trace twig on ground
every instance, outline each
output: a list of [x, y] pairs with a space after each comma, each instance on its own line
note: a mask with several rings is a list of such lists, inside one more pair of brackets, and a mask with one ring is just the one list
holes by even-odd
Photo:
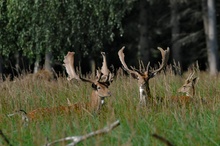
[[170, 142], [170, 141], [163, 137], [157, 134], [152, 134], [153, 137], [159, 140], [164, 143], [168, 146], [173, 146], [175, 145]]
[[8, 139], [4, 134], [0, 128], [0, 134], [4, 141], [10, 146], [12, 146], [9, 141]]
[[89, 133], [81, 136], [71, 136], [60, 139], [57, 140], [47, 144], [44, 146], [51, 146], [59, 142], [69, 141], [73, 141], [71, 143], [66, 146], [74, 146], [78, 143], [91, 137], [103, 134], [106, 134], [107, 133], [115, 128], [120, 125], [120, 123], [118, 119], [117, 121], [116, 121], [108, 126], [107, 126], [102, 129], [95, 131]]

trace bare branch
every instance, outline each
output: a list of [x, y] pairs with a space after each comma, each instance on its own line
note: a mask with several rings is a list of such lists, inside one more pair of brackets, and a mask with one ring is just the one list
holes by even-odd
[[15, 110], [14, 113], [10, 114], [8, 114], [8, 118], [9, 117], [16, 115], [21, 115], [22, 119], [23, 122], [28, 123], [29, 121], [29, 119], [26, 112], [24, 110], [20, 109], [21, 110]]
[[4, 134], [0, 128], [0, 134], [3, 139], [7, 144], [7, 145], [12, 146], [9, 141], [8, 139]]
[[45, 145], [46, 146], [51, 146], [57, 143], [67, 141], [72, 141], [71, 143], [66, 146], [74, 146], [80, 142], [85, 140], [91, 137], [99, 135], [105, 134], [112, 130], [118, 126], [120, 125], [120, 123], [118, 119], [117, 121], [116, 121], [108, 126], [104, 127], [104, 128], [90, 133], [80, 136], [72, 136], [63, 138], [52, 142]]
[[159, 140], [164, 143], [168, 146], [174, 146], [170, 141], [165, 138], [161, 136], [156, 134], [152, 134], [153, 137]]

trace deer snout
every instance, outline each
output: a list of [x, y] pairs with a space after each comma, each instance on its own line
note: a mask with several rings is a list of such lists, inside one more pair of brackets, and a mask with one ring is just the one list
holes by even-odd
[[182, 87], [177, 90], [179, 93], [184, 92], [185, 92], [185, 86]]
[[108, 90], [108, 95], [111, 96], [111, 92], [109, 91]]

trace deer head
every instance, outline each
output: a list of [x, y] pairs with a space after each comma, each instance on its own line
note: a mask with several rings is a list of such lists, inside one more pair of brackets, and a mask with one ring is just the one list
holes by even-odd
[[[108, 88], [110, 84], [111, 80], [111, 75], [110, 71], [107, 70], [106, 60], [104, 58], [103, 64], [104, 64], [102, 68], [103, 74], [102, 72], [98, 70], [97, 73], [97, 78], [93, 80], [91, 79], [87, 79], [80, 76], [75, 72], [74, 65], [74, 52], [68, 52], [68, 53], [64, 58], [64, 63], [63, 65], [65, 66], [68, 76], [68, 78], [66, 79], [70, 80], [74, 78], [80, 81], [87, 82], [92, 84], [93, 91], [90, 97], [91, 103], [91, 108], [97, 110], [99, 110], [103, 102], [105, 97], [111, 96], [111, 93], [109, 89]], [[103, 75], [104, 73], [105, 75], [105, 79], [102, 79]]]
[[185, 81], [185, 82], [178, 90], [178, 92], [184, 93], [187, 95], [185, 96], [193, 97], [195, 94], [195, 86], [198, 81], [199, 78], [197, 77], [193, 77], [195, 72], [192, 73], [191, 72]]
[[158, 47], [159, 51], [160, 50], [162, 57], [162, 63], [161, 63], [159, 68], [155, 70], [151, 71], [149, 69], [150, 64], [149, 62], [146, 68], [146, 69], [137, 70], [133, 68], [129, 69], [124, 59], [125, 55], [124, 55], [123, 51], [125, 47], [122, 47], [118, 52], [119, 58], [121, 63], [122, 63], [124, 70], [128, 72], [128, 73], [132, 75], [132, 77], [138, 80], [139, 89], [140, 95], [140, 104], [142, 105], [146, 105], [147, 98], [151, 98], [150, 90], [149, 85], [149, 80], [152, 78], [165, 67], [168, 61], [169, 57], [169, 53], [170, 51], [168, 47], [167, 50], [163, 50], [162, 48]]

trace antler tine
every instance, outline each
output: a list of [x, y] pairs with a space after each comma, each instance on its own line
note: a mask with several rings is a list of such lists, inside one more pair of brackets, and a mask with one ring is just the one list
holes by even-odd
[[148, 62], [146, 69], [146, 73], [148, 74], [149, 72], [150, 62]]
[[191, 80], [195, 73], [195, 71], [191, 72], [193, 73], [190, 73], [186, 80], [187, 81]]
[[96, 77], [97, 75], [97, 80], [95, 81], [100, 81], [102, 77], [102, 72], [100, 70], [96, 70], [96, 75], [97, 73]]
[[64, 61], [63, 59], [64, 64], [63, 64], [65, 67], [66, 71], [68, 75], [67, 80], [72, 80], [74, 78], [78, 80], [80, 79], [78, 75], [76, 74], [74, 66], [74, 56], [75, 52], [68, 52], [66, 56], [64, 56]]
[[155, 74], [163, 69], [166, 65], [168, 61], [169, 57], [170, 50], [168, 46], [167, 49], [168, 50], [163, 50], [162, 48], [158, 47], [159, 51], [160, 50], [162, 58], [162, 63], [161, 63], [159, 68], [156, 70], [152, 72]]
[[138, 74], [136, 71], [130, 70], [124, 60], [125, 55], [124, 55], [123, 51], [125, 47], [123, 46], [118, 52], [119, 58], [122, 64], [124, 69], [128, 72], [132, 74], [133, 73], [134, 74]]
[[113, 76], [114, 76], [110, 71], [109, 74], [108, 74], [103, 82], [104, 83], [111, 83], [113, 80]]
[[114, 74], [110, 72], [108, 78], [108, 80], [106, 81], [113, 82]]
[[81, 81], [92, 83], [96, 82], [93, 80], [87, 79], [80, 76], [81, 77], [79, 77]]

